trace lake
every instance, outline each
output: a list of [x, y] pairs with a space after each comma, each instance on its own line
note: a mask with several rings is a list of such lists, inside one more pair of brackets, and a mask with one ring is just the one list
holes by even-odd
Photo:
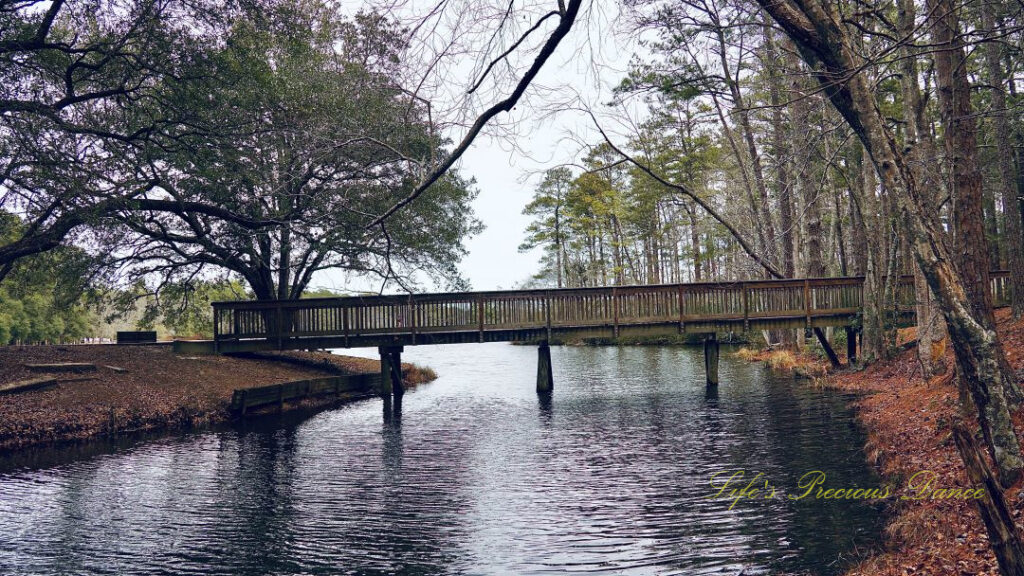
[[[877, 487], [881, 483], [864, 461], [863, 439], [845, 397], [767, 372], [763, 367], [732, 358], [724, 347], [717, 391], [705, 389], [701, 349], [694, 347], [552, 347], [555, 389], [549, 397], [535, 393], [536, 348], [498, 343], [405, 348], [403, 359], [435, 368], [439, 380], [410, 391], [386, 419], [381, 399], [366, 400], [313, 414], [273, 416], [219, 429], [127, 443], [34, 451], [28, 465], [24, 456], [0, 458], [0, 574], [689, 574], [836, 573], [881, 540], [881, 507], [864, 501], [794, 499], [801, 476], [816, 469], [827, 474], [827, 487]], [[746, 480], [761, 472], [757, 497], [734, 500], [715, 496], [723, 480], [742, 469]]]

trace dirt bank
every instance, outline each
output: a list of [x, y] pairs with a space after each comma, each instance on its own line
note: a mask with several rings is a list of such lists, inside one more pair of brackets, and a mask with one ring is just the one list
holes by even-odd
[[[944, 488], [971, 487], [951, 436], [950, 423], [958, 408], [958, 394], [952, 377], [953, 353], [946, 353], [947, 373], [927, 381], [922, 378], [915, 349], [904, 351], [889, 362], [875, 364], [860, 372], [832, 374], [828, 378], [828, 384], [841, 390], [866, 394], [857, 404], [858, 417], [869, 434], [865, 452], [869, 460], [892, 485], [905, 488], [915, 472], [928, 471], [935, 472], [934, 486]], [[847, 575], [962, 574], [998, 574], [998, 568], [975, 504], [966, 500], [893, 500], [888, 501], [891, 517], [886, 529], [887, 549], [850, 570]], [[1006, 309], [997, 313], [998, 327], [1011, 365], [1018, 371], [1024, 366], [1024, 322], [1013, 322]], [[1015, 517], [1020, 523], [1021, 503], [1014, 490], [1006, 495]], [[1020, 432], [1024, 414], [1019, 410], [1014, 419]]]
[[[375, 360], [319, 353], [265, 354], [247, 357], [175, 355], [168, 346], [56, 346], [0, 347], [0, 384], [42, 376], [27, 369], [25, 364], [80, 362], [96, 364], [97, 370], [92, 372], [54, 374], [60, 381], [55, 387], [0, 396], [0, 451], [42, 443], [84, 439], [95, 436], [132, 431], [186, 428], [224, 421], [231, 417], [227, 409], [233, 390], [332, 375], [379, 371], [379, 363]], [[403, 363], [404, 378], [411, 385], [428, 381], [435, 377], [431, 371]]]

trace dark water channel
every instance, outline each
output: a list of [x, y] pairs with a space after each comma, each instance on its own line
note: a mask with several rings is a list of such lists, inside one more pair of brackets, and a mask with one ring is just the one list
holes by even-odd
[[[549, 574], [574, 573], [637, 574], [837, 573], [859, 551], [877, 544], [881, 522], [877, 508], [858, 501], [789, 500], [804, 472], [821, 469], [832, 487], [875, 487], [879, 482], [864, 464], [861, 435], [843, 398], [768, 375], [762, 368], [729, 358], [724, 348], [718, 394], [705, 391], [701, 353], [697, 348], [552, 348], [556, 391], [547, 399], [535, 394], [536, 351], [533, 347], [489, 344], [407, 348], [403, 358], [432, 366], [440, 375], [438, 381], [406, 394], [399, 417], [385, 424], [380, 400], [369, 400], [302, 418], [271, 418], [237, 427], [96, 450], [97, 454], [49, 451], [32, 465], [10, 458], [0, 460], [0, 574]], [[713, 498], [712, 474], [740, 469], [761, 474], [777, 489], [776, 497], [732, 501]]]

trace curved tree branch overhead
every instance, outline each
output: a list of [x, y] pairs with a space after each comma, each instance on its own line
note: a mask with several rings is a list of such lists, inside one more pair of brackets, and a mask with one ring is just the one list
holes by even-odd
[[551, 12], [545, 15], [504, 53], [488, 65], [481, 76], [468, 91], [475, 91], [496, 63], [513, 51], [548, 18], [557, 14], [558, 22], [541, 47], [532, 63], [522, 75], [508, 96], [483, 111], [475, 120], [459, 142], [416, 186], [408, 195], [385, 211], [368, 224], [367, 228], [375, 227], [412, 202], [442, 177], [469, 148], [488, 122], [500, 113], [511, 111], [562, 41], [571, 31], [581, 8], [582, 0], [570, 0], [566, 3], [560, 0], [557, 13]]

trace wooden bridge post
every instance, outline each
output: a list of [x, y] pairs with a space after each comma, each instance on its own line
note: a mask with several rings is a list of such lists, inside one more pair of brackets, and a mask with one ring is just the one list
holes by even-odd
[[719, 382], [719, 358], [720, 346], [716, 333], [709, 333], [704, 340], [704, 358], [706, 374], [706, 382], [707, 386], [717, 386]]
[[679, 284], [677, 289], [678, 295], [678, 306], [679, 312], [678, 317], [679, 331], [680, 335], [685, 333], [684, 318], [685, 304], [683, 286], [682, 284]]
[[848, 365], [853, 366], [857, 361], [857, 333], [854, 327], [850, 326], [845, 327], [847, 343], [847, 355]]
[[[551, 301], [552, 295], [550, 291], [546, 291], [544, 300], [545, 306], [545, 311], [546, 333], [548, 341], [545, 341], [544, 345], [547, 346], [547, 342], [551, 339], [552, 330], [551, 311]], [[548, 364], [550, 367], [550, 354], [548, 354]]]
[[418, 313], [416, 305], [410, 293], [408, 300], [411, 319], [410, 324], [412, 343], [414, 345], [416, 344], [418, 320]]
[[381, 359], [381, 379], [379, 392], [382, 397], [390, 397], [392, 393], [396, 396], [401, 396], [404, 392], [404, 387], [402, 382], [401, 359], [402, 346], [382, 346], [378, 348]]
[[217, 306], [213, 306], [213, 350], [215, 354], [219, 353], [220, 328], [220, 310]]
[[742, 283], [742, 294], [743, 316], [743, 327], [744, 333], [750, 332], [749, 309], [749, 291], [746, 283]]
[[402, 378], [401, 355], [403, 347], [399, 346], [392, 348], [390, 377], [391, 375], [393, 395], [398, 398], [404, 395], [404, 384]]
[[809, 281], [808, 279], [804, 279], [803, 290], [806, 320], [806, 328], [809, 329], [812, 327], [812, 316], [811, 293]]
[[344, 341], [345, 347], [349, 347], [349, 306], [342, 306], [343, 329]]
[[482, 343], [485, 341], [484, 336], [484, 300], [482, 295], [477, 297], [478, 326], [479, 334], [479, 342]]
[[276, 341], [278, 350], [284, 350], [283, 331], [284, 333], [284, 312], [279, 300], [277, 301], [277, 305], [275, 309], [275, 323]]
[[553, 389], [553, 376], [549, 343], [547, 340], [542, 340], [538, 349], [537, 387], [537, 393], [550, 393]]
[[611, 290], [611, 294], [613, 309], [613, 336], [618, 339], [619, 333], [619, 301], [617, 295], [617, 289], [614, 285]]

